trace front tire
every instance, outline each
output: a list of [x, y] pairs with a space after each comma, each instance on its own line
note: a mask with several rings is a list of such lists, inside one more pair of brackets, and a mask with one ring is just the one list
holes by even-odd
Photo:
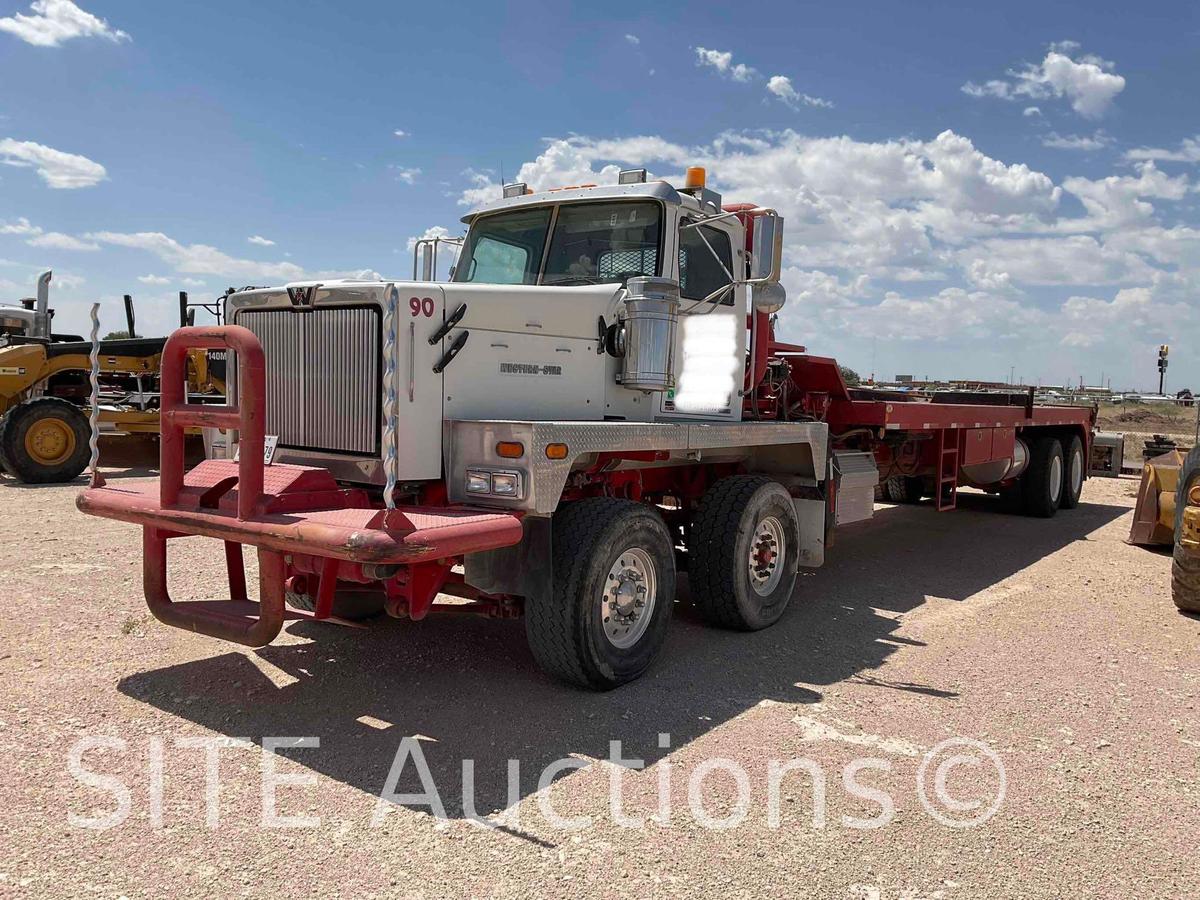
[[703, 497], [689, 533], [689, 583], [694, 605], [706, 621], [722, 627], [750, 631], [766, 628], [780, 619], [789, 604], [795, 585], [799, 555], [799, 530], [792, 498], [779, 482], [760, 476], [733, 476], [717, 482]]
[[650, 667], [665, 641], [675, 596], [676, 578], [673, 541], [661, 517], [652, 508], [630, 501], [607, 498], [590, 498], [567, 504], [555, 514], [552, 526], [553, 589], [549, 596], [528, 597], [525, 614], [526, 633], [531, 651], [542, 670], [563, 681], [596, 690], [608, 690], [638, 678]]
[[90, 457], [90, 426], [87, 418], [79, 408], [61, 398], [45, 397], [23, 403], [8, 411], [0, 421], [0, 461], [10, 475], [25, 483], [62, 483], [74, 480], [86, 467]]

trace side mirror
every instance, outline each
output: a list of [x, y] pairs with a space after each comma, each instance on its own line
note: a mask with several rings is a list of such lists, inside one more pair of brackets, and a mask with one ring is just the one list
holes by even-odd
[[786, 301], [786, 292], [783, 286], [777, 281], [757, 284], [751, 286], [753, 308], [758, 312], [773, 314], [782, 309]]
[[751, 263], [750, 280], [768, 283], [777, 283], [780, 277], [782, 265], [783, 218], [773, 211], [753, 217], [753, 234], [751, 252], [752, 256]]

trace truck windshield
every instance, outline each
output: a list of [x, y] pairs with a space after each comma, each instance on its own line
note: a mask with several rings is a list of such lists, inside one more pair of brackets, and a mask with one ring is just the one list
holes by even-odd
[[650, 201], [621, 201], [617, 202], [564, 204], [558, 207], [551, 235], [551, 207], [524, 209], [482, 217], [473, 224], [455, 276], [455, 281], [506, 284], [537, 284], [544, 249], [549, 235], [549, 248], [540, 281], [547, 285], [592, 284], [616, 282], [640, 275], [657, 275], [661, 230], [660, 204]]

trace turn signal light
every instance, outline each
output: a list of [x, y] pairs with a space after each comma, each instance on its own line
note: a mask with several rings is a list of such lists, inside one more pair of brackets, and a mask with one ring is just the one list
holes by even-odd
[[496, 448], [497, 455], [503, 458], [514, 459], [522, 457], [524, 453], [524, 448], [522, 442], [502, 441], [497, 443]]
[[555, 460], [561, 460], [566, 458], [568, 454], [568, 445], [561, 443], [551, 443], [546, 446], [545, 454], [548, 459]]

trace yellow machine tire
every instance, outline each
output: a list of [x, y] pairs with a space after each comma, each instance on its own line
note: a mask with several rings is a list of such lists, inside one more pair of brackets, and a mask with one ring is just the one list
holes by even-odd
[[1200, 614], [1200, 552], [1183, 546], [1181, 540], [1183, 513], [1188, 504], [1188, 492], [1200, 479], [1200, 447], [1196, 447], [1188, 454], [1180, 471], [1176, 499], [1175, 535], [1172, 569], [1172, 594], [1175, 605], [1181, 610]]
[[1172, 594], [1175, 605], [1182, 611], [1200, 614], [1200, 553], [1188, 549], [1176, 542], [1174, 549], [1174, 556], [1172, 566]]
[[61, 483], [71, 481], [86, 468], [90, 455], [89, 441], [90, 431], [88, 420], [80, 408], [60, 398], [45, 397], [25, 402], [11, 409], [0, 421], [0, 459], [9, 475], [25, 483]]

